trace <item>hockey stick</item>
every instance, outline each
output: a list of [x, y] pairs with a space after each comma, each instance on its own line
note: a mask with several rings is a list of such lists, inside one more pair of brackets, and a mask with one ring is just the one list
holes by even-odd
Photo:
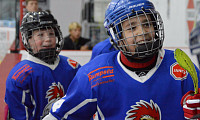
[[194, 87], [194, 91], [195, 93], [193, 94], [197, 94], [198, 92], [198, 80], [197, 73], [194, 66], [193, 62], [191, 60], [185, 52], [178, 48], [175, 50], [175, 52], [174, 56], [179, 65], [188, 72], [191, 76], [193, 81]]

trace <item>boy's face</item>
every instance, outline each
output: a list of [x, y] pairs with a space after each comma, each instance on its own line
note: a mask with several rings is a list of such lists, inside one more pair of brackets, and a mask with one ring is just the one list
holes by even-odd
[[81, 28], [75, 28], [77, 29], [72, 29], [70, 32], [70, 37], [71, 37], [76, 40], [80, 38], [81, 34]]
[[33, 52], [33, 53], [37, 53], [40, 51], [38, 50], [44, 49], [55, 48], [56, 46], [56, 38], [55, 33], [53, 29], [42, 29], [38, 30], [34, 30], [32, 34], [32, 36], [29, 40], [30, 47], [32, 48]]
[[129, 51], [132, 52], [132, 56], [135, 51], [136, 47], [138, 47], [138, 45], [144, 45], [145, 42], [151, 41], [155, 38], [155, 34], [153, 24], [150, 15], [144, 16], [146, 15], [139, 15], [141, 16], [131, 18], [123, 22], [122, 24], [123, 36], [122, 34], [123, 40], [119, 42], [120, 45], [125, 44], [126, 47], [124, 48], [125, 51], [125, 48]]
[[27, 11], [30, 12], [37, 12], [38, 10], [38, 1], [36, 0], [30, 0], [32, 1], [28, 1], [26, 7]]

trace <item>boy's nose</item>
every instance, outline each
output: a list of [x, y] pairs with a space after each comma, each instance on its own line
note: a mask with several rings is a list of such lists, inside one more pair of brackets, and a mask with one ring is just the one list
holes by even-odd
[[135, 32], [134, 30], [134, 35], [137, 36], [142, 36], [140, 35], [144, 34], [144, 30], [140, 24], [138, 27], [137, 25]]

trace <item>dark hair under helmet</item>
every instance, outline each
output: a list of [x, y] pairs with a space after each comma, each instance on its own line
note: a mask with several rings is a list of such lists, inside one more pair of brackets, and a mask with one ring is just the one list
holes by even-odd
[[[60, 26], [58, 26], [57, 21], [51, 14], [45, 11], [41, 11], [39, 12], [29, 12], [23, 17], [21, 27], [20, 25], [20, 29], [22, 37], [22, 41], [24, 46], [29, 53], [34, 56], [49, 64], [53, 64], [56, 59], [62, 48], [64, 43], [62, 34], [60, 28]], [[43, 30], [41, 29], [46, 30], [50, 29], [54, 30], [56, 39], [56, 47], [54, 48], [47, 49], [43, 49], [41, 50], [36, 53], [34, 53], [29, 43], [29, 39], [32, 37], [32, 34], [34, 30]]]
[[[155, 9], [154, 4], [147, 0], [112, 0], [108, 6], [108, 7], [105, 14], [105, 18], [104, 25], [108, 32], [108, 34], [118, 47], [123, 53], [125, 55], [129, 57], [145, 58], [146, 57], [151, 56], [158, 52], [158, 50], [162, 48], [163, 43], [164, 39], [164, 27], [163, 22], [160, 15]], [[133, 32], [134, 27], [140, 26], [144, 26], [144, 25], [148, 27], [153, 26], [154, 31], [153, 29], [149, 32], [145, 32], [142, 28], [142, 34], [136, 35], [134, 35], [134, 30]], [[125, 21], [129, 21], [129, 27], [128, 29], [132, 31], [132, 36], [127, 38], [124, 34], [124, 30], [128, 30], [123, 28], [122, 23]], [[131, 22], [131, 18], [132, 19], [135, 18], [138, 20], [140, 24], [134, 26]], [[143, 42], [137, 43], [136, 41], [136, 37], [139, 36], [143, 36], [144, 40]], [[129, 39], [131, 38], [136, 42], [131, 44], [129, 43], [128, 45], [127, 39]], [[145, 16], [147, 20], [143, 23], [140, 19], [141, 16]], [[146, 38], [147, 34], [151, 34], [152, 37], [155, 34], [155, 37], [153, 37], [150, 40]], [[130, 48], [135, 45], [135, 50], [133, 51], [132, 52]]]

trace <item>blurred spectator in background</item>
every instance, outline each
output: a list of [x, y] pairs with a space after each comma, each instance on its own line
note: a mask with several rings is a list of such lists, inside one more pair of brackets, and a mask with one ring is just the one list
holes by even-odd
[[27, 12], [37, 12], [39, 8], [38, 7], [38, 0], [26, 0], [26, 8]]
[[[26, 0], [26, 12], [35, 12], [39, 11], [38, 2], [38, 0]], [[16, 45], [19, 44], [19, 31], [20, 22], [19, 18], [17, 18], [16, 23], [16, 40], [18, 43], [16, 43]], [[11, 52], [18, 52], [18, 50], [14, 51]], [[17, 48], [20, 46], [15, 47]]]
[[70, 34], [66, 37], [64, 39], [64, 43], [63, 50], [89, 50], [91, 49], [90, 45], [91, 41], [92, 40], [81, 37], [81, 30], [82, 28], [80, 24], [76, 22], [72, 22], [71, 24], [70, 22], [69, 28], [69, 32]]

